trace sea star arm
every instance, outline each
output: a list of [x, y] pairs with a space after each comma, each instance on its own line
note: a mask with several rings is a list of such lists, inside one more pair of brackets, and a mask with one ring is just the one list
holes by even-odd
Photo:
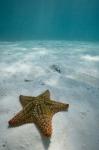
[[37, 97], [27, 96], [20, 95], [19, 98], [20, 102], [22, 106], [23, 107], [24, 107], [28, 104], [33, 101], [37, 98], [39, 101], [39, 99], [48, 100], [50, 99], [50, 94], [49, 90], [47, 90], [38, 96]]
[[37, 126], [41, 133], [44, 133], [42, 134], [48, 137], [50, 137], [52, 133], [52, 116], [50, 116], [46, 114], [42, 115], [41, 115], [34, 117], [36, 118], [35, 121], [36, 126]]
[[14, 127], [22, 125], [26, 123], [33, 123], [34, 121], [34, 119], [32, 115], [30, 114], [32, 113], [28, 113], [24, 110], [21, 111], [17, 114], [8, 122], [9, 124], [9, 126]]
[[67, 104], [59, 102], [54, 101], [50, 100], [52, 101], [47, 101], [47, 105], [48, 105], [53, 115], [58, 112], [61, 111], [67, 111], [69, 107], [69, 104]]
[[35, 101], [35, 97], [27, 96], [20, 95], [19, 98], [21, 105], [24, 107], [31, 102], [33, 102], [34, 99]]
[[46, 91], [39, 95], [38, 98], [39, 99], [50, 100], [50, 94], [49, 90], [46, 90]]

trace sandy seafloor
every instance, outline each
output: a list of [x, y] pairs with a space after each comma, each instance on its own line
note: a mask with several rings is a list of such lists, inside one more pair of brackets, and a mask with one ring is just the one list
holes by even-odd
[[[25, 41], [23, 42], [0, 42], [0, 150], [99, 150], [99, 43], [95, 42], [59, 41]], [[70, 104], [69, 111], [57, 113], [53, 118], [53, 133], [51, 139], [47, 139], [41, 136], [34, 124], [27, 124], [19, 127], [13, 128], [8, 128], [8, 120], [12, 118], [17, 112], [21, 110], [21, 106], [19, 102], [19, 95], [26, 95], [35, 96], [47, 89], [49, 89], [51, 93], [51, 98], [61, 102], [65, 102]]]

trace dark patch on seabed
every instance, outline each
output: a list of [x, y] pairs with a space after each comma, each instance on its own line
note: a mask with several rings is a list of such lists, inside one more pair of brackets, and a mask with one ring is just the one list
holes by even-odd
[[62, 73], [62, 71], [61, 67], [57, 64], [54, 64], [50, 66], [50, 68], [58, 73]]

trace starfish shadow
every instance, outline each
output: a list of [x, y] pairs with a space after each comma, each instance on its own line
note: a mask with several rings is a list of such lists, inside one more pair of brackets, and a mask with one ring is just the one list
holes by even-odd
[[44, 148], [44, 150], [48, 150], [49, 148], [51, 137], [47, 137], [43, 135], [39, 128], [36, 126], [37, 129], [40, 134], [41, 138]]
[[47, 150], [49, 149], [50, 141], [51, 138], [50, 137], [46, 137], [41, 134], [41, 138], [43, 143], [44, 149]]
[[[37, 129], [40, 134], [41, 138], [44, 148], [44, 150], [48, 150], [49, 149], [50, 141], [51, 137], [47, 137], [43, 135], [37, 126], [35, 125]], [[15, 128], [9, 125], [8, 126], [9, 130], [11, 128]], [[17, 125], [17, 127], [18, 127], [18, 126]]]
[[[39, 128], [35, 125], [35, 126], [40, 134], [41, 138], [44, 148], [44, 150], [48, 150], [49, 149], [50, 141], [51, 137], [47, 137], [42, 134]], [[9, 125], [8, 126], [9, 130], [11, 128], [15, 128]], [[17, 127], [18, 127], [18, 126], [17, 125]]]

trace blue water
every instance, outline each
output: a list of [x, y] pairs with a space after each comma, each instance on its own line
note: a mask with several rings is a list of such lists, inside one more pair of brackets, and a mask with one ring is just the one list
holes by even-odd
[[7, 1], [0, 1], [0, 40], [5, 40], [9, 41], [18, 40], [31, 40], [36, 39], [40, 40], [45, 39], [57, 39], [75, 40], [92, 41], [99, 40], [99, 1], [97, 0], [68, 0], [70, 1], [64, 0], [27, 0], [22, 1], [16, 0], [9, 0], [11, 1], [5, 0]]

